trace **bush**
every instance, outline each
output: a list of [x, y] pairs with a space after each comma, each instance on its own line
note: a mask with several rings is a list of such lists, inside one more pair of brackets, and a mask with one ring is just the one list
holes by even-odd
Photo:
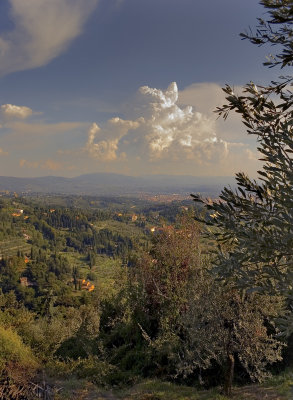
[[16, 399], [21, 391], [29, 395], [30, 391], [30, 382], [37, 370], [38, 364], [30, 348], [24, 344], [18, 334], [9, 329], [5, 329], [0, 325], [0, 397], [3, 398]]

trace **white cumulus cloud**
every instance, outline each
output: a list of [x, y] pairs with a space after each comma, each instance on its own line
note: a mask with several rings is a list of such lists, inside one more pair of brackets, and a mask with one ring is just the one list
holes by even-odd
[[164, 160], [177, 161], [189, 159], [201, 164], [215, 161], [226, 156], [228, 152], [229, 144], [216, 136], [215, 119], [193, 110], [192, 106], [179, 107], [178, 102], [178, 89], [174, 81], [165, 91], [158, 89], [144, 86], [139, 89], [141, 100], [141, 107], [135, 120], [124, 120], [120, 118], [114, 118], [108, 121], [105, 127], [101, 128], [94, 123], [88, 133], [88, 140], [85, 148], [90, 155], [102, 160], [112, 161], [123, 157], [132, 158], [153, 162]]
[[2, 104], [0, 108], [2, 116], [6, 118], [19, 118], [24, 119], [32, 115], [34, 111], [30, 108], [25, 106], [20, 106], [9, 104]]
[[[86, 149], [90, 155], [96, 158], [106, 161], [111, 161], [119, 159], [117, 154], [119, 142], [120, 139], [127, 134], [130, 129], [136, 129], [139, 125], [139, 121], [126, 121], [116, 117], [108, 121], [106, 126], [103, 130], [95, 123], [93, 123], [89, 130], [88, 135], [88, 140], [86, 144]], [[120, 153], [120, 157], [124, 158], [124, 153]]]
[[38, 67], [45, 65], [64, 51], [75, 37], [79, 35], [87, 18], [97, 5], [98, 0], [9, 0], [11, 9], [11, 17], [14, 27], [12, 30], [4, 33], [0, 36], [0, 76], [13, 72]]
[[[188, 104], [193, 106], [197, 111], [206, 115], [213, 119], [217, 119], [216, 124], [217, 134], [218, 138], [228, 142], [243, 142], [255, 146], [255, 138], [250, 135], [246, 135], [246, 130], [244, 125], [242, 124], [241, 117], [238, 113], [231, 112], [226, 121], [222, 118], [217, 118], [215, 111], [217, 107], [221, 107], [222, 105], [227, 104], [226, 95], [219, 84], [211, 82], [203, 82], [199, 83], [195, 83], [188, 86], [179, 92], [179, 104], [182, 105]], [[242, 90], [241, 86], [234, 86], [233, 88], [235, 93], [241, 94]]]

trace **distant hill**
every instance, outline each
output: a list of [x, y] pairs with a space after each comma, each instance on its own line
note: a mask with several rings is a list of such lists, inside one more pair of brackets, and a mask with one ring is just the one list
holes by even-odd
[[205, 177], [183, 176], [159, 175], [148, 175], [137, 177], [108, 173], [96, 173], [94, 174], [87, 174], [72, 178], [50, 176], [33, 178], [28, 178], [8, 177], [0, 176], [0, 191], [5, 191], [21, 193], [25, 192], [34, 193], [76, 194], [99, 195], [136, 195], [143, 192], [148, 193], [164, 193], [168, 194], [173, 193], [187, 194], [192, 193], [202, 193], [210, 195], [216, 195], [224, 186], [236, 184], [233, 177]]

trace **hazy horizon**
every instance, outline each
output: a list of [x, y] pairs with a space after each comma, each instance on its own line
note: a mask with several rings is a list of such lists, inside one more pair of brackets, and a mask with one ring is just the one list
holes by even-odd
[[160, 173], [156, 174], [141, 174], [135, 175], [127, 174], [116, 172], [89, 172], [89, 173], [73, 175], [71, 176], [55, 175], [54, 173], [43, 175], [22, 176], [18, 176], [9, 174], [5, 175], [0, 175], [0, 177], [9, 178], [9, 177], [14, 178], [22, 178], [26, 179], [35, 178], [46, 178], [51, 177], [62, 178], [66, 178], [70, 179], [75, 178], [86, 176], [105, 175], [113, 175], [129, 177], [137, 178], [144, 177], [154, 178], [157, 177], [170, 177], [168, 178], [177, 177], [181, 177], [198, 178], [203, 179], [208, 178], [206, 179], [225, 178], [233, 178], [234, 180], [235, 175], [199, 175], [177, 174], [164, 174]]

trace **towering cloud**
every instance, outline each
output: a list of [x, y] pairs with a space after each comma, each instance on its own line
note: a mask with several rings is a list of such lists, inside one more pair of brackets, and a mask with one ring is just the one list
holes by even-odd
[[[88, 140], [86, 145], [86, 149], [90, 155], [96, 158], [106, 161], [110, 161], [117, 160], [118, 156], [119, 144], [120, 139], [124, 137], [128, 133], [130, 129], [137, 129], [139, 126], [139, 122], [135, 121], [126, 121], [117, 117], [108, 121], [108, 122], [104, 130], [101, 130], [99, 126], [95, 123], [93, 123], [89, 130], [88, 135]], [[125, 156], [124, 153], [120, 153], [120, 158]]]
[[98, 0], [9, 0], [11, 8], [11, 17], [15, 27], [10, 31], [0, 36], [0, 75], [45, 65], [54, 58], [64, 51], [74, 38], [79, 35], [86, 20], [97, 4]]
[[89, 131], [86, 149], [90, 155], [102, 160], [114, 161], [122, 156], [133, 157], [153, 162], [163, 160], [173, 160], [191, 159], [200, 164], [210, 162], [226, 156], [228, 151], [228, 143], [217, 138], [214, 119], [196, 111], [190, 106], [182, 108], [178, 106], [178, 88], [174, 81], [165, 91], [144, 86], [139, 89], [140, 97], [140, 108], [136, 120], [124, 120], [117, 118], [110, 119], [105, 127], [101, 128], [94, 123]]

